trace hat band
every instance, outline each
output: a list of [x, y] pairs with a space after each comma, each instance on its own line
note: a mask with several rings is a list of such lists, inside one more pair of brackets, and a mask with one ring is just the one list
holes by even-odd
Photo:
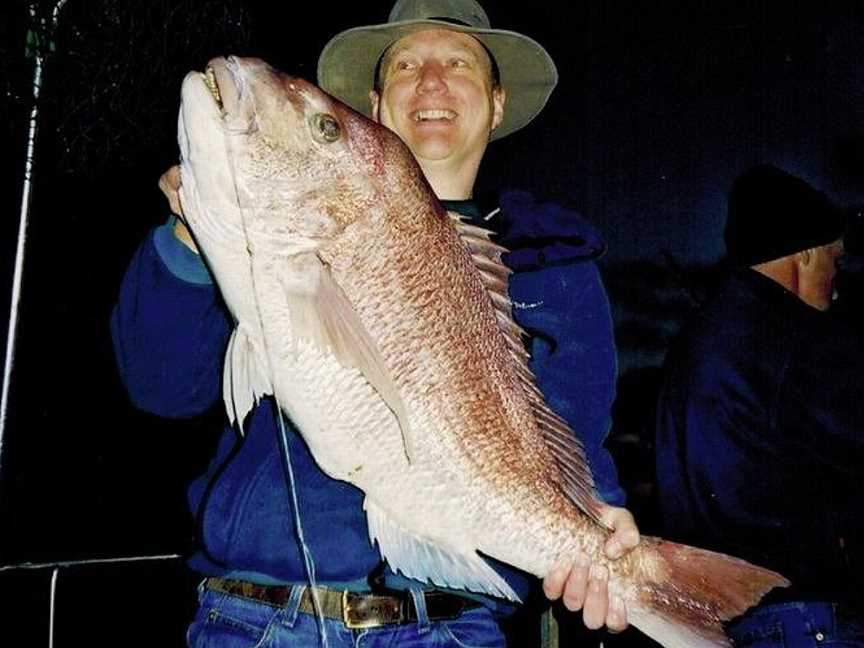
[[430, 20], [434, 20], [458, 25], [468, 27], [474, 27], [474, 26], [466, 22], [447, 17], [430, 16], [425, 19]]

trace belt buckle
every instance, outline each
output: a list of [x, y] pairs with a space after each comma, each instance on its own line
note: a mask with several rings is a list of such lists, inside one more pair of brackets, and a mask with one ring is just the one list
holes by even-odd
[[399, 600], [395, 597], [377, 596], [371, 595], [367, 596], [359, 595], [343, 589], [342, 596], [342, 620], [347, 629], [366, 629], [386, 625], [403, 623], [404, 619], [402, 607]]

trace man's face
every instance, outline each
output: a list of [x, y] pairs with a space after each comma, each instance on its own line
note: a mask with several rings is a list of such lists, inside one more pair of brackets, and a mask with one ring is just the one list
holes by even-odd
[[493, 88], [489, 56], [479, 42], [471, 36], [445, 29], [432, 29], [407, 35], [392, 45], [382, 61], [380, 95], [372, 93], [373, 117], [398, 134], [420, 162], [454, 162], [457, 169], [466, 161], [479, 163], [488, 142], [490, 132], [499, 124], [503, 115], [504, 95], [502, 88]]
[[827, 310], [831, 303], [834, 291], [834, 280], [837, 271], [836, 262], [842, 255], [844, 251], [842, 238], [831, 243], [815, 248], [811, 252], [811, 258], [809, 264], [808, 276], [806, 280], [808, 287], [806, 302], [819, 310]]

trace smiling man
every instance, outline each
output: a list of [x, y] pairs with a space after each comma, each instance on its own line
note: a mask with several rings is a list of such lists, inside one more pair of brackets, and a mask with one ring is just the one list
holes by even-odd
[[[472, 198], [476, 177], [489, 142], [523, 128], [541, 111], [557, 81], [557, 71], [547, 52], [536, 41], [516, 32], [492, 29], [485, 13], [477, 2], [402, 0], [395, 3], [387, 23], [350, 29], [334, 37], [323, 49], [317, 71], [322, 88], [396, 132], [414, 154], [433, 190], [446, 207], [488, 228]], [[614, 504], [624, 502], [612, 462], [602, 444], [609, 426], [609, 409], [614, 396], [615, 362], [608, 303], [594, 265], [586, 261], [584, 250], [566, 252], [555, 267], [536, 261], [546, 255], [542, 249], [511, 278], [510, 294], [514, 304], [535, 304], [534, 310], [515, 310], [517, 321], [536, 335], [531, 343], [533, 370], [547, 398], [583, 438], [601, 494]], [[614, 629], [626, 627], [626, 612], [620, 601], [607, 602], [603, 573], [589, 582], [589, 566], [582, 559], [572, 565], [563, 565], [544, 580], [544, 589], [550, 598], [564, 597], [565, 605], [577, 611], [585, 603], [585, 621], [590, 628], [607, 624]], [[506, 223], [491, 222], [507, 238], [549, 232], [550, 223], [537, 224], [538, 213], [524, 213], [524, 206], [508, 205]], [[608, 547], [613, 555], [638, 544], [638, 532], [628, 511], [610, 506], [605, 512], [609, 525], [617, 531]], [[558, 231], [563, 237], [582, 234], [574, 222], [570, 231]]]
[[[606, 547], [607, 554], [616, 557], [639, 543], [638, 529], [626, 509], [611, 458], [602, 445], [609, 427], [616, 367], [609, 305], [593, 260], [603, 249], [602, 243], [574, 217], [553, 205], [534, 205], [523, 196], [510, 197], [495, 222], [485, 222], [472, 198], [474, 183], [488, 143], [524, 127], [541, 111], [557, 81], [555, 66], [542, 46], [521, 34], [491, 28], [485, 12], [475, 1], [398, 1], [385, 24], [354, 28], [332, 38], [318, 60], [321, 87], [396, 132], [414, 154], [433, 190], [446, 207], [481, 225], [497, 227], [512, 244], [510, 292], [517, 320], [530, 334], [531, 368], [549, 404], [566, 419], [584, 445], [600, 498], [607, 502], [601, 517], [614, 532]], [[199, 520], [200, 548], [189, 563], [203, 575], [199, 609], [189, 631], [190, 645], [229, 645], [313, 646], [320, 640], [303, 555], [294, 530], [295, 512], [282, 463], [273, 404], [265, 399], [250, 414], [242, 442], [228, 424], [209, 470], [190, 487], [190, 503]], [[361, 491], [324, 475], [292, 425], [288, 437], [305, 542], [313, 558], [330, 646], [505, 646], [499, 621], [514, 609], [503, 600], [434, 588], [396, 575], [385, 568], [369, 538]], [[230, 325], [217, 291], [181, 218], [157, 229], [139, 249], [126, 276], [112, 323], [120, 373], [137, 406], [164, 416], [189, 416], [208, 410], [220, 397], [222, 360]], [[587, 627], [620, 630], [628, 624], [622, 600], [608, 596], [606, 569], [592, 567], [585, 556], [574, 556], [545, 577], [545, 594], [582, 613]], [[532, 579], [504, 564], [493, 565], [523, 599], [529, 593]], [[181, 214], [176, 192], [180, 179], [176, 167], [160, 179], [175, 213]]]

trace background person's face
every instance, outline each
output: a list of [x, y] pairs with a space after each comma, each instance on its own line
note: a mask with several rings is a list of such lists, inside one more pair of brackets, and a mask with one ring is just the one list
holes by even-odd
[[827, 310], [831, 303], [834, 292], [834, 281], [837, 270], [836, 263], [844, 251], [842, 238], [831, 243], [814, 248], [808, 271], [806, 301], [812, 306], [821, 310]]

